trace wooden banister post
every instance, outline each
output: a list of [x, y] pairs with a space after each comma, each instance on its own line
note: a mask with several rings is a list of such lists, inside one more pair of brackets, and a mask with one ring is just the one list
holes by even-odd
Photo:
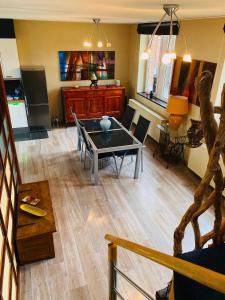
[[116, 294], [115, 290], [117, 286], [117, 273], [114, 267], [116, 266], [117, 260], [117, 247], [115, 244], [111, 243], [109, 244], [108, 245], [108, 254], [109, 272], [109, 300], [116, 300]]

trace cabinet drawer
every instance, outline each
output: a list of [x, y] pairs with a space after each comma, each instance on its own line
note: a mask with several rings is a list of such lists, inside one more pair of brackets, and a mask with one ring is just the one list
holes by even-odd
[[91, 91], [89, 92], [85, 92], [84, 95], [89, 98], [93, 96], [94, 94], [95, 93]]
[[104, 91], [100, 91], [97, 90], [93, 91], [93, 97], [104, 96], [105, 94], [105, 92]]
[[64, 91], [64, 97], [67, 98], [77, 98], [84, 97], [86, 96], [86, 92], [79, 91], [73, 90], [75, 91]]
[[118, 96], [123, 94], [122, 90], [107, 90], [109, 91], [105, 91], [105, 95], [108, 96]]

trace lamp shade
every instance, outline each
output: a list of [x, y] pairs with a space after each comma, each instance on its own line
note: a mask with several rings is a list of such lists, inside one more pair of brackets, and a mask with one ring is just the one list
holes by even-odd
[[188, 98], [184, 96], [174, 96], [170, 95], [167, 107], [167, 109], [166, 109], [168, 113], [178, 115], [184, 115], [188, 113]]

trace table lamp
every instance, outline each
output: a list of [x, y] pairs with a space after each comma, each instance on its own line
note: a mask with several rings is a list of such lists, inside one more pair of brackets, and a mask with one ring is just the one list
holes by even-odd
[[170, 95], [168, 102], [167, 108], [167, 112], [170, 113], [169, 120], [169, 125], [171, 129], [176, 130], [177, 130], [183, 121], [183, 115], [187, 114], [188, 112], [188, 98], [184, 96], [176, 96]]

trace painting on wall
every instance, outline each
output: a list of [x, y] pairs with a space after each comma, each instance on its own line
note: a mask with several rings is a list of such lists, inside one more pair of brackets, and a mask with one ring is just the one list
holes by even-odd
[[99, 80], [103, 80], [114, 79], [115, 69], [115, 51], [59, 51], [60, 77], [61, 81], [90, 80], [92, 72], [94, 72]]
[[191, 63], [183, 62], [182, 57], [176, 57], [178, 58], [174, 61], [174, 65], [172, 78], [170, 94], [175, 95], [182, 95], [188, 97], [189, 101], [189, 103], [196, 104], [194, 105], [200, 106], [199, 101], [195, 88], [195, 78], [200, 75], [202, 71], [204, 71], [209, 70], [212, 74], [214, 79], [217, 64], [215, 63], [208, 62], [197, 60], [192, 60], [192, 62]]

